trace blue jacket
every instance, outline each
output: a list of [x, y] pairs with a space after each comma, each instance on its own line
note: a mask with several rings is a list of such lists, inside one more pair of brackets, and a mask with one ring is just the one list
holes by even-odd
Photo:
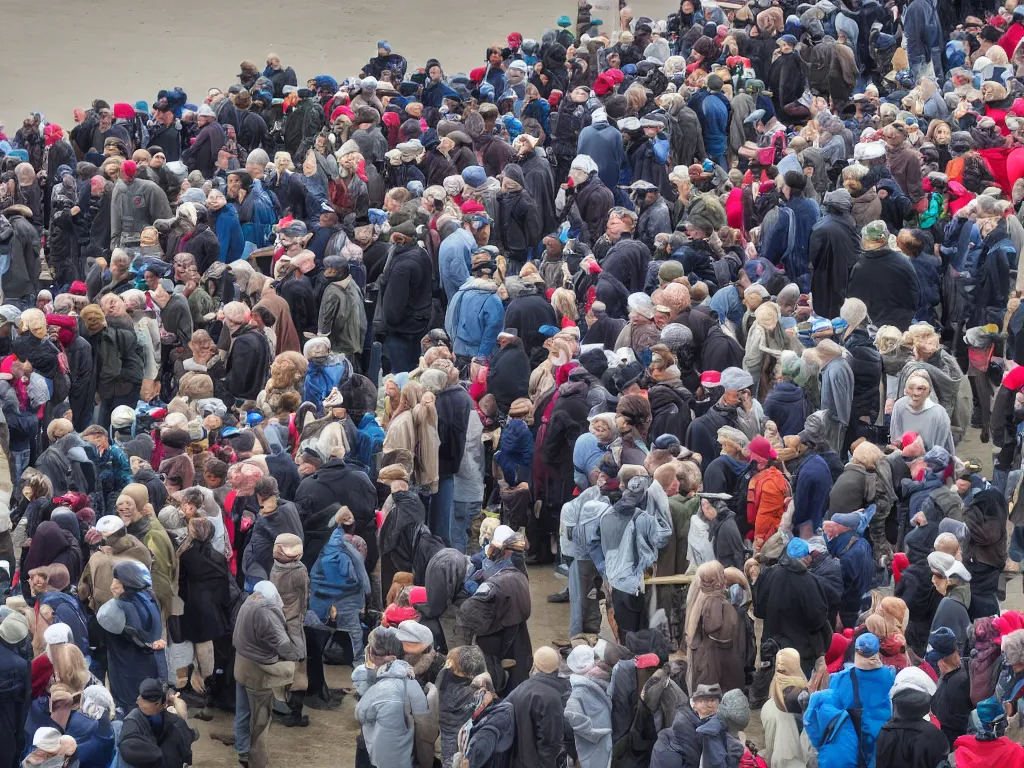
[[776, 386], [767, 396], [763, 405], [764, 415], [770, 420], [774, 421], [781, 436], [797, 435], [803, 429], [807, 414], [805, 395], [801, 387], [790, 381], [781, 381]]
[[344, 530], [336, 528], [322, 550], [309, 574], [310, 582], [310, 592], [309, 607], [323, 621], [327, 621], [330, 608], [343, 598], [355, 595], [370, 595], [370, 583], [363, 559], [353, 544], [346, 539]]
[[856, 729], [848, 713], [840, 702], [836, 691], [829, 689], [812, 694], [803, 717], [804, 725], [810, 741], [818, 751], [818, 768], [857, 768], [858, 763], [857, 754], [858, 739]]
[[920, 288], [918, 307], [914, 320], [916, 322], [932, 322], [935, 316], [934, 307], [939, 302], [941, 282], [939, 271], [940, 262], [937, 258], [923, 252], [917, 257], [910, 260], [918, 277]]
[[608, 122], [595, 122], [581, 131], [577, 145], [577, 153], [592, 157], [598, 168], [598, 176], [609, 189], [615, 189], [619, 182], [620, 173], [626, 164], [626, 155], [620, 131]]
[[801, 292], [805, 293], [810, 291], [809, 256], [808, 250], [811, 231], [820, 216], [819, 205], [813, 200], [806, 198], [801, 194], [796, 194], [780, 209], [778, 224], [772, 229], [767, 242], [762, 248], [761, 255], [767, 258], [773, 263], [784, 268], [791, 280], [800, 286]]
[[824, 513], [828, 506], [829, 495], [833, 484], [832, 476], [827, 463], [821, 456], [814, 454], [804, 460], [799, 467], [793, 490], [794, 514], [793, 523], [794, 529], [806, 521], [811, 521], [814, 531], [820, 527]]
[[944, 44], [941, 25], [935, 0], [913, 0], [903, 13], [904, 30], [907, 40], [907, 51], [910, 68], [913, 71], [930, 61], [934, 65], [935, 75], [941, 82], [942, 74], [942, 52]]
[[728, 101], [722, 93], [702, 90], [692, 97], [688, 105], [697, 115], [701, 124], [706, 151], [711, 156], [719, 156], [725, 153], [728, 145], [730, 108]]
[[53, 610], [54, 620], [50, 623], [62, 623], [67, 625], [71, 628], [74, 642], [82, 652], [86, 659], [90, 659], [88, 619], [80, 602], [77, 598], [62, 592], [49, 591], [39, 595], [37, 599], [40, 604], [48, 606]]
[[305, 401], [317, 404], [318, 415], [322, 415], [323, 410], [322, 403], [334, 387], [341, 387], [342, 382], [348, 378], [351, 373], [350, 364], [340, 356], [331, 354], [324, 364], [309, 362], [304, 382], [303, 397]]
[[[828, 552], [839, 560], [843, 577], [843, 592], [840, 604], [840, 612], [859, 612], [863, 595], [870, 591], [874, 568], [871, 549], [867, 540], [852, 531], [848, 531], [827, 542]], [[858, 538], [851, 546], [851, 540], [856, 537]], [[888, 713], [882, 722], [888, 719]]]
[[476, 278], [466, 282], [451, 300], [445, 319], [445, 330], [453, 341], [454, 352], [458, 356], [475, 357], [489, 357], [496, 343], [497, 337], [503, 326], [505, 310], [501, 299], [497, 294], [497, 284], [490, 280]]
[[461, 97], [451, 87], [445, 80], [437, 82], [430, 82], [423, 88], [420, 99], [425, 108], [431, 108], [438, 109], [442, 106], [444, 98], [451, 98], [461, 102]]
[[461, 228], [442, 241], [438, 253], [438, 268], [440, 281], [447, 297], [450, 302], [461, 286], [469, 279], [472, 255], [477, 247], [476, 240], [468, 230]]
[[[861, 710], [860, 745], [868, 768], [875, 768], [875, 742], [882, 727], [892, 715], [891, 702], [889, 698], [889, 692], [895, 682], [896, 670], [888, 665], [872, 670], [862, 670], [851, 667], [831, 676], [829, 688], [834, 694], [836, 704], [843, 709], [855, 709], [858, 697]], [[858, 696], [855, 699], [852, 678], [855, 674], [857, 680]]]
[[[509, 486], [514, 486], [519, 482], [517, 478], [520, 468], [532, 468], [534, 449], [534, 440], [532, 432], [522, 419], [510, 418], [502, 430], [499, 445], [499, 451], [495, 454], [495, 459], [502, 472], [505, 479]], [[524, 480], [529, 480], [529, 470], [523, 472]]]
[[244, 248], [244, 239], [237, 211], [233, 205], [225, 205], [221, 210], [215, 213], [216, 219], [215, 225], [216, 233], [220, 246], [220, 261], [230, 263], [241, 258]]

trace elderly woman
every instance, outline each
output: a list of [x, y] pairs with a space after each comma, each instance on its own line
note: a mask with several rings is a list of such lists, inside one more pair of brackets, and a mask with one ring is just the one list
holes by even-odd
[[775, 369], [778, 358], [782, 351], [790, 347], [781, 324], [781, 311], [779, 305], [773, 302], [766, 302], [757, 307], [754, 313], [755, 321], [748, 332], [743, 364], [744, 369], [750, 374], [754, 382], [752, 394], [762, 402], [775, 384]]
[[589, 425], [588, 432], [577, 438], [573, 451], [574, 478], [578, 489], [583, 490], [597, 484], [601, 461], [604, 455], [608, 451], [618, 432], [615, 413], [601, 413], [588, 417]]
[[697, 686], [719, 684], [724, 692], [744, 685], [744, 661], [735, 646], [734, 638], [738, 616], [728, 597], [725, 571], [721, 563], [715, 560], [702, 564], [697, 570], [695, 584], [689, 591], [687, 598], [686, 623], [686, 639], [689, 659], [687, 684], [690, 691], [696, 690]]
[[219, 392], [221, 383], [225, 375], [225, 361], [218, 351], [216, 344], [207, 331], [199, 329], [194, 331], [184, 356], [174, 362], [174, 376], [179, 385], [183, 376], [190, 372], [203, 373], [210, 376], [214, 383], [215, 392]]
[[961, 653], [963, 653], [968, 628], [971, 624], [968, 609], [970, 602], [970, 586], [971, 576], [963, 564], [951, 555], [944, 552], [935, 551], [928, 555], [927, 562], [932, 574], [932, 585], [942, 597], [936, 610], [931, 627], [933, 632], [940, 627], [949, 628], [955, 636]]
[[130, 711], [134, 706], [140, 683], [146, 678], [168, 679], [164, 652], [165, 641], [161, 639], [163, 631], [159, 608], [152, 590], [152, 579], [149, 571], [137, 561], [125, 561], [114, 566], [111, 588], [114, 598], [103, 605], [97, 613], [97, 621], [105, 633], [108, 657], [108, 672], [110, 688], [117, 705], [125, 711]]
[[631, 348], [638, 359], [646, 365], [650, 363], [650, 348], [660, 341], [660, 330], [654, 321], [655, 312], [652, 300], [646, 293], [632, 293], [627, 300], [629, 312], [629, 321], [623, 328], [615, 342], [615, 349], [626, 347]]
[[408, 382], [403, 388], [398, 409], [393, 414], [383, 445], [384, 454], [403, 448], [415, 457], [410, 483], [428, 494], [436, 493], [438, 482], [438, 452], [440, 441], [437, 432], [437, 414], [434, 394], [425, 391], [419, 382]]

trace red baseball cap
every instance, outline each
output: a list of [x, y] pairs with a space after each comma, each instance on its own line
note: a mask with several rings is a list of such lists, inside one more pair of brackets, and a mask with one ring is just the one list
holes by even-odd
[[748, 447], [750, 454], [766, 460], [775, 459], [778, 457], [778, 453], [772, 446], [770, 442], [764, 436], [757, 436], [749, 442]]

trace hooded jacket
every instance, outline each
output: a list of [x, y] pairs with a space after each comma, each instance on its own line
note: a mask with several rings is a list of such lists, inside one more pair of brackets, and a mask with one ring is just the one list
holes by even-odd
[[[363, 694], [356, 706], [355, 715], [361, 726], [363, 736], [372, 765], [400, 768], [413, 768], [414, 729], [409, 721], [407, 712], [413, 715], [426, 713], [428, 709], [426, 697], [416, 680], [410, 675], [411, 669], [405, 661], [395, 660], [374, 671], [374, 682]], [[364, 680], [369, 672], [363, 665], [353, 671], [353, 680]]]
[[851, 272], [848, 296], [864, 300], [872, 322], [875, 326], [892, 325], [903, 331], [908, 330], [917, 309], [920, 289], [916, 272], [906, 256], [884, 247], [879, 249], [865, 251]]
[[[311, 518], [334, 504], [348, 506], [355, 518], [355, 533], [363, 538], [367, 543], [366, 571], [372, 572], [377, 563], [378, 553], [375, 512], [377, 505], [376, 491], [365, 471], [358, 462], [350, 458], [332, 458], [314, 473], [302, 479], [295, 495], [295, 505], [304, 528], [309, 527]], [[310, 547], [308, 529], [303, 561], [311, 569], [318, 553]]]
[[842, 568], [844, 587], [840, 610], [844, 614], [859, 614], [863, 595], [869, 591], [874, 573], [874, 565], [870, 545], [867, 540], [853, 531], [848, 531], [827, 542], [828, 553], [839, 560]]
[[584, 675], [572, 674], [569, 679], [571, 690], [564, 712], [565, 723], [573, 730], [579, 762], [582, 768], [604, 768], [610, 764], [612, 748], [611, 727], [611, 713], [612, 703], [605, 684], [598, 679]]
[[576, 154], [589, 156], [597, 165], [599, 178], [607, 188], [612, 189], [619, 183], [621, 170], [625, 167], [626, 157], [621, 132], [607, 121], [601, 121], [592, 123], [581, 131], [577, 143]]
[[505, 312], [501, 298], [497, 295], [498, 283], [485, 278], [473, 278], [465, 283], [452, 298], [447, 311], [445, 321], [446, 332], [453, 341], [453, 348], [456, 355], [466, 357], [489, 357], [496, 346], [497, 335], [503, 327]]
[[928, 719], [931, 698], [926, 691], [910, 688], [900, 689], [897, 684], [892, 695], [893, 716], [882, 728], [876, 740], [876, 768], [932, 768], [940, 764], [948, 755], [949, 749], [945, 739], [940, 730]]
[[[835, 695], [835, 702], [842, 708], [847, 710], [857, 707], [856, 700], [859, 699], [861, 710], [860, 734], [859, 742], [867, 768], [875, 768], [876, 749], [875, 742], [882, 727], [891, 716], [892, 706], [889, 697], [889, 692], [895, 682], [896, 670], [884, 665], [878, 669], [866, 670], [849, 667], [831, 676], [829, 688]], [[857, 687], [859, 695], [855, 698], [852, 678], [855, 674], [857, 681]]]
[[4, 297], [8, 299], [33, 297], [39, 290], [40, 254], [40, 241], [39, 234], [29, 220], [30, 212], [26, 206], [12, 206], [4, 211], [4, 216], [0, 218], [0, 244], [9, 248], [10, 260], [7, 272], [2, 275], [2, 285]]
[[268, 579], [274, 562], [273, 553], [274, 543], [278, 535], [285, 533], [291, 533], [300, 537], [304, 534], [296, 506], [291, 502], [279, 500], [277, 509], [269, 515], [259, 514], [252, 527], [248, 544], [243, 555], [242, 569], [247, 578], [259, 581]]
[[815, 576], [800, 562], [783, 555], [778, 564], [764, 571], [753, 586], [754, 616], [764, 620], [763, 637], [775, 640], [781, 648], [792, 647], [800, 653], [803, 666], [809, 665], [828, 648], [831, 638], [827, 601], [824, 589]]

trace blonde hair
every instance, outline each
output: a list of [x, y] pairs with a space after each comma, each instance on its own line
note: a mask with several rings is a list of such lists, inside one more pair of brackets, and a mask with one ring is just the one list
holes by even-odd
[[566, 317], [575, 322], [577, 314], [576, 294], [571, 290], [563, 288], [558, 288], [554, 292], [551, 298], [551, 305], [555, 311], [559, 321]]
[[48, 655], [52, 662], [54, 679], [68, 687], [74, 694], [81, 693], [89, 683], [91, 676], [83, 653], [74, 643], [70, 642], [49, 646]]
[[865, 441], [859, 444], [853, 451], [852, 456], [853, 461], [862, 466], [869, 469], [874, 468], [883, 457], [883, 454], [880, 448], [871, 442]]

